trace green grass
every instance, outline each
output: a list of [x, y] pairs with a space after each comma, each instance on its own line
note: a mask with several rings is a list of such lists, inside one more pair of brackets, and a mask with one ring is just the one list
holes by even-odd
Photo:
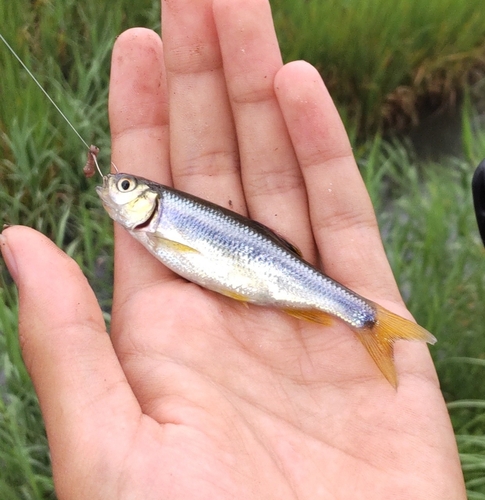
[[[469, 185], [473, 169], [485, 154], [485, 133], [480, 131], [480, 120], [466, 105], [463, 115], [463, 159], [449, 158], [439, 163], [420, 163], [407, 143], [386, 142], [377, 134], [354, 146], [366, 184], [374, 201], [389, 258], [406, 301], [419, 322], [430, 329], [440, 341], [432, 350], [457, 437], [470, 498], [485, 499], [485, 423], [484, 400], [485, 340], [482, 326], [485, 322], [485, 257], [474, 219]], [[316, 64], [324, 74], [348, 121], [368, 130], [379, 128], [389, 97], [401, 86], [409, 87], [413, 99], [423, 95], [436, 85], [443, 99], [462, 86], [470, 71], [484, 60], [485, 14], [477, 0], [419, 3], [415, 0], [370, 2], [302, 0], [273, 0], [278, 32], [287, 59], [302, 57]], [[105, 310], [109, 311], [112, 275], [112, 227], [90, 183], [80, 173], [85, 160], [85, 148], [9, 53], [0, 46], [0, 223], [21, 223], [37, 228], [53, 240], [80, 264], [97, 292]], [[142, 25], [155, 28], [159, 26], [157, 2], [141, 0], [135, 10], [127, 0], [118, 1], [115, 8], [103, 0], [80, 2], [18, 2], [0, 2], [0, 24], [3, 33], [89, 144], [93, 140], [101, 149], [100, 162], [107, 166], [110, 152], [107, 117], [107, 95], [110, 51], [116, 35], [129, 26]], [[0, 378], [0, 435], [0, 499], [54, 499], [46, 439], [35, 395], [20, 356], [17, 337], [17, 300], [12, 282], [2, 266], [0, 281]]]
[[382, 126], [403, 127], [419, 119], [419, 109], [424, 106], [435, 108], [449, 99], [453, 99], [478, 69], [482, 76], [485, 60], [485, 14], [480, 0], [395, 0], [391, 1], [361, 0], [272, 0], [280, 42], [287, 60], [302, 59], [310, 61], [320, 69], [333, 96], [359, 124], [362, 131], [374, 130]]
[[427, 162], [423, 165], [410, 153], [412, 147], [397, 143], [389, 144], [377, 138], [359, 153], [361, 169], [375, 205], [388, 257], [407, 304], [419, 323], [434, 333], [440, 342], [430, 349], [439, 374], [442, 390], [446, 399], [456, 434], [470, 499], [485, 499], [485, 401], [484, 397], [485, 357], [485, 339], [483, 332], [485, 317], [483, 302], [485, 295], [485, 255], [475, 222], [470, 185], [471, 177], [478, 160], [485, 156], [485, 132], [474, 131], [467, 125], [464, 129], [464, 150], [474, 152], [470, 160], [449, 158], [438, 164]]

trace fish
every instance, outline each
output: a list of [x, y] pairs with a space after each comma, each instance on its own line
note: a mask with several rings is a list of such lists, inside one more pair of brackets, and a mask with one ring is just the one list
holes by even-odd
[[152, 254], [168, 268], [182, 277], [205, 288], [244, 303], [276, 308], [294, 317], [328, 326], [335, 319], [342, 321], [356, 334], [388, 382], [397, 390], [398, 381], [393, 358], [393, 343], [399, 339], [423, 341], [434, 345], [436, 338], [424, 328], [395, 314], [376, 303], [363, 297], [326, 275], [304, 259], [301, 253], [296, 247], [267, 226], [220, 206], [192, 195], [138, 176], [122, 173], [104, 175], [102, 186], [97, 186], [96, 191], [110, 217], [122, 226]]
[[[423, 341], [432, 344], [436, 342], [435, 337], [424, 328], [391, 312], [379, 305], [361, 296], [324, 274], [305, 260], [297, 248], [266, 226], [232, 211], [178, 190], [140, 177], [122, 173], [103, 175], [96, 160], [100, 149], [86, 142], [0, 32], [0, 39], [29, 75], [88, 150], [83, 173], [88, 178], [94, 175], [96, 168], [103, 179], [103, 185], [97, 187], [97, 192], [110, 217], [121, 225], [150, 252], [175, 273], [203, 287], [242, 302], [278, 308], [294, 317], [326, 325], [330, 324], [333, 318], [338, 318], [349, 326], [361, 341], [380, 370], [393, 387], [397, 389], [397, 376], [393, 359], [393, 343], [399, 339]], [[481, 164], [474, 179], [474, 194], [479, 190], [483, 172]], [[475, 201], [478, 223], [482, 231], [478, 212], [479, 202]]]

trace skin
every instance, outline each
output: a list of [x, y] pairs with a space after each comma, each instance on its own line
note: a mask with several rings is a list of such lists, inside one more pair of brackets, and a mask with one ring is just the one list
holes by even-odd
[[[20, 294], [19, 331], [24, 358], [39, 397], [51, 450], [56, 491], [59, 499], [350, 499], [465, 499], [464, 486], [453, 432], [427, 347], [422, 343], [398, 342], [394, 351], [400, 386], [394, 391], [354, 335], [340, 323], [327, 327], [300, 321], [268, 308], [248, 307], [190, 284], [168, 271], [123, 230], [115, 225], [115, 287], [110, 338], [92, 290], [76, 264], [41, 234], [19, 225], [4, 230], [0, 247]], [[327, 274], [400, 315], [410, 317], [402, 301], [384, 253], [371, 203], [357, 168], [344, 127], [317, 71], [305, 62], [282, 63], [268, 4], [263, 0], [166, 0], [162, 1], [164, 44], [155, 33], [140, 28], [127, 31], [118, 38], [113, 51], [110, 103], [113, 161], [120, 170], [151, 178], [227, 206], [267, 224], [299, 246], [308, 260], [322, 263]]]

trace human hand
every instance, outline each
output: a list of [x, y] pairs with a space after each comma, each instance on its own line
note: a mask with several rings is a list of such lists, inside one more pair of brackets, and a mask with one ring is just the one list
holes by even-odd
[[[466, 498], [453, 433], [427, 348], [420, 343], [398, 342], [394, 348], [400, 388], [396, 391], [389, 385], [355, 336], [341, 323], [328, 327], [302, 322], [271, 309], [246, 306], [193, 285], [172, 274], [119, 227], [115, 227], [115, 283], [111, 337], [107, 337], [99, 305], [77, 266], [46, 239], [28, 228], [13, 227], [3, 232], [2, 250], [20, 291], [19, 329], [25, 362], [34, 382], [46, 424], [59, 499], [153, 498], [194, 499], [399, 499]], [[119, 37], [114, 48], [110, 98], [113, 161], [119, 170], [153, 179], [250, 215], [296, 243], [308, 261], [322, 264], [327, 274], [364, 296], [408, 317], [386, 260], [372, 207], [354, 161], [343, 125], [316, 70], [301, 61], [283, 67], [268, 6], [265, 0], [163, 1], [163, 47], [158, 37], [148, 30], [130, 30]]]

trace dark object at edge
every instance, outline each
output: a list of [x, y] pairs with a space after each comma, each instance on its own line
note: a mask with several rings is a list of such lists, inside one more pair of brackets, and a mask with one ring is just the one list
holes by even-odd
[[480, 234], [482, 241], [485, 247], [485, 158], [478, 166], [473, 176], [472, 183], [472, 189], [475, 213]]

